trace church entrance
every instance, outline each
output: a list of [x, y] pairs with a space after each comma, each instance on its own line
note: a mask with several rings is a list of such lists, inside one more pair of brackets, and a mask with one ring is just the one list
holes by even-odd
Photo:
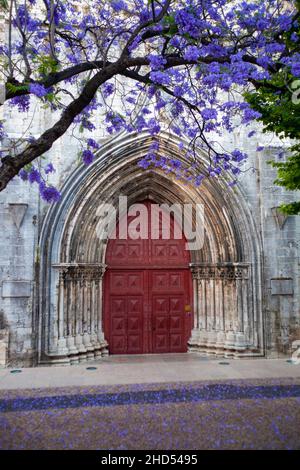
[[126, 215], [127, 239], [121, 238], [119, 222], [116, 232], [116, 237], [109, 240], [106, 255], [106, 263], [107, 267], [104, 279], [104, 334], [107, 341], [110, 354], [178, 353], [187, 351], [187, 343], [191, 335], [192, 323], [192, 281], [189, 266], [190, 258], [185, 246], [186, 242], [183, 233], [180, 239], [174, 237], [176, 222], [170, 217], [170, 232], [168, 238], [164, 231], [163, 216], [161, 212], [157, 229], [153, 229], [151, 213], [152, 202], [146, 201], [142, 203], [146, 210], [143, 214], [147, 219], [146, 223], [147, 233], [143, 232], [143, 238], [135, 239], [130, 238], [130, 225], [135, 217]]
[[[107, 354], [141, 354], [195, 351], [201, 354], [228, 357], [255, 357], [264, 355], [264, 322], [262, 306], [262, 249], [250, 208], [239, 185], [233, 190], [222, 178], [205, 178], [200, 188], [170, 177], [158, 168], [141, 169], [138, 163], [142, 155], [150, 152], [152, 137], [142, 133], [136, 136], [125, 136], [104, 148], [92, 165], [78, 169], [64, 186], [62, 202], [50, 208], [41, 230], [40, 239], [41, 248], [37, 322], [39, 363], [76, 363], [101, 357]], [[184, 210], [186, 204], [193, 206], [193, 214], [187, 217], [187, 225], [183, 224], [183, 233], [197, 230], [197, 219], [194, 210], [198, 204], [204, 207], [204, 225], [203, 244], [196, 249], [186, 250], [186, 239], [182, 236], [181, 224], [171, 218], [171, 234], [167, 236], [168, 227], [152, 221], [152, 206], [165, 204], [165, 213], [177, 203]], [[171, 155], [184, 163], [184, 157], [174, 136], [161, 136], [161, 151], [168, 159]], [[146, 207], [146, 226], [137, 237], [139, 214], [132, 213], [132, 206], [138, 201], [142, 201], [141, 207]], [[118, 230], [124, 217], [127, 224], [128, 237]], [[198, 155], [204, 166], [210, 165], [205, 155]], [[127, 198], [129, 212], [121, 203], [123, 197]], [[110, 230], [117, 220], [116, 237]]]

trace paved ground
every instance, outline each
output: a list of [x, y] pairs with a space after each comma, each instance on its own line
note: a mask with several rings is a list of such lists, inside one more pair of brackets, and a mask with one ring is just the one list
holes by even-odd
[[[216, 361], [200, 359], [197, 355], [173, 355], [175, 356], [120, 357], [108, 358], [101, 363], [94, 364], [96, 370], [85, 370], [91, 364], [69, 367], [28, 369], [12, 374], [10, 370], [0, 371], [0, 449], [9, 449], [190, 449], [300, 449], [300, 367], [283, 361], [248, 360], [238, 361]], [[222, 365], [218, 362], [229, 362], [229, 365]]]
[[[90, 385], [101, 385], [172, 382], [183, 381], [219, 380], [288, 377], [300, 377], [300, 365], [296, 366], [284, 360], [270, 359], [215, 360], [192, 353], [188, 354], [143, 355], [131, 356], [112, 356], [104, 358], [96, 363], [87, 362], [81, 365], [53, 367], [43, 367], [22, 369], [22, 373], [11, 373], [10, 369], [0, 369], [0, 389], [55, 387]], [[97, 367], [96, 371], [86, 369], [92, 366]]]

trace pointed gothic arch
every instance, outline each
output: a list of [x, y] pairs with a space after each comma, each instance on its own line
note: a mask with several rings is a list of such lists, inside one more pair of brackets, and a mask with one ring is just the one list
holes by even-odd
[[[97, 237], [98, 212], [99, 204], [111, 203], [117, 206], [118, 195], [127, 195], [129, 205], [149, 198], [157, 203], [202, 203], [205, 208], [205, 234], [204, 245], [201, 250], [191, 252], [190, 268], [193, 276], [194, 326], [189, 343], [189, 349], [203, 353], [231, 356], [260, 355], [264, 354], [261, 278], [261, 245], [250, 210], [240, 186], [230, 189], [223, 178], [205, 180], [200, 188], [184, 184], [156, 169], [141, 170], [137, 163], [150, 147], [152, 140], [148, 134], [121, 135], [104, 145], [91, 166], [80, 166], [69, 178], [62, 189], [62, 199], [58, 204], [50, 208], [44, 220], [40, 238], [41, 264], [39, 299], [39, 360], [49, 362], [74, 362], [107, 354], [107, 343], [104, 337], [102, 320], [103, 292], [103, 278], [107, 243]], [[182, 159], [177, 137], [163, 134], [160, 138], [160, 153]], [[201, 154], [199, 158], [206, 162], [206, 156]]]

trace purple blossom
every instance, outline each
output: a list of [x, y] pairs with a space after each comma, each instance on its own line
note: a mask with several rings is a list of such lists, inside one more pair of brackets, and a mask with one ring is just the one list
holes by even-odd
[[249, 138], [253, 137], [256, 133], [255, 129], [254, 131], [253, 129], [252, 131], [248, 133], [248, 138]]
[[111, 124], [107, 127], [107, 131], [111, 134], [115, 132], [120, 132], [126, 125], [125, 121], [124, 120], [120, 115], [113, 112], [109, 111], [106, 116], [106, 122], [110, 123]]
[[151, 165], [151, 161], [146, 158], [144, 158], [138, 162], [138, 166], [143, 167], [141, 168], [146, 169]]
[[140, 114], [137, 118], [136, 123], [136, 128], [138, 132], [141, 132], [144, 128], [148, 127], [147, 126], [146, 122], [143, 116], [141, 115]]
[[235, 149], [232, 153], [233, 160], [236, 162], [241, 162], [247, 159], [248, 155], [244, 153], [239, 150]]
[[295, 32], [293, 32], [290, 37], [291, 41], [296, 42], [300, 41], [299, 40], [299, 35]]
[[113, 84], [109, 82], [105, 82], [101, 87], [104, 98], [106, 98], [112, 94], [113, 94], [115, 89]]
[[135, 105], [136, 104], [136, 100], [132, 97], [129, 97], [125, 100], [129, 103]]
[[182, 162], [180, 160], [176, 159], [172, 159], [171, 158], [170, 163], [173, 167], [177, 169], [181, 168], [182, 164]]
[[267, 69], [273, 62], [270, 57], [266, 56], [261, 56], [257, 58], [257, 64]]
[[159, 149], [159, 142], [155, 140], [151, 143], [149, 150], [152, 151], [158, 151]]
[[170, 45], [176, 48], [180, 48], [182, 41], [182, 39], [178, 36], [173, 36], [170, 41]]
[[174, 94], [176, 97], [180, 97], [184, 95], [185, 91], [183, 87], [179, 85], [176, 85], [174, 88]]
[[179, 31], [181, 35], [187, 34], [194, 38], [198, 38], [202, 32], [205, 25], [205, 22], [201, 20], [201, 6], [197, 9], [198, 8], [190, 9], [188, 5], [187, 7], [179, 9], [175, 14], [175, 21], [177, 25]]
[[158, 84], [161, 85], [169, 85], [170, 83], [170, 79], [169, 75], [165, 72], [157, 71], [153, 71], [150, 73], [150, 77], [153, 82]]
[[158, 98], [155, 107], [156, 111], [157, 110], [163, 109], [166, 105], [168, 103], [164, 100], [160, 98]]
[[85, 116], [81, 119], [81, 124], [82, 128], [86, 129], [90, 131], [92, 131], [96, 129], [94, 124]]
[[6, 135], [6, 133], [5, 133], [3, 124], [0, 120], [0, 141], [2, 141]]
[[267, 53], [272, 54], [281, 53], [284, 51], [285, 47], [285, 45], [274, 42], [275, 43], [266, 44], [264, 48]]
[[13, 19], [13, 25], [17, 28], [19, 24], [23, 29], [25, 29], [30, 32], [34, 32], [39, 27], [40, 23], [40, 21], [35, 19], [31, 17], [28, 10], [25, 5], [19, 5], [17, 11], [16, 18]]
[[46, 89], [43, 85], [36, 83], [31, 83], [29, 86], [29, 91], [36, 96], [40, 98], [44, 97], [45, 95], [49, 93], [49, 89]]
[[43, 200], [48, 203], [58, 202], [60, 200], [61, 196], [60, 192], [54, 187], [50, 186], [47, 187], [45, 184], [40, 184], [39, 189], [40, 187], [40, 193]]
[[92, 148], [95, 149], [99, 149], [100, 147], [100, 146], [94, 139], [90, 138], [88, 139], [87, 140], [87, 145]]
[[201, 185], [204, 178], [204, 175], [197, 175], [197, 177], [195, 179], [195, 184], [197, 187]]
[[28, 174], [26, 170], [22, 169], [21, 169], [19, 173], [19, 177], [24, 181], [27, 181], [28, 179]]
[[242, 122], [244, 124], [246, 124], [252, 121], [261, 117], [261, 113], [258, 112], [252, 109], [248, 106], [244, 109], [244, 110]]
[[88, 165], [92, 163], [94, 159], [94, 154], [88, 149], [87, 149], [82, 152], [82, 159], [85, 165]]
[[120, 12], [122, 10], [126, 10], [127, 8], [126, 3], [122, 0], [112, 0], [111, 2], [111, 6], [116, 12]]
[[129, 52], [133, 52], [139, 45], [141, 41], [141, 35], [137, 35], [128, 48]]
[[150, 134], [153, 135], [158, 134], [160, 132], [161, 128], [158, 122], [153, 118], [149, 120], [148, 125]]
[[263, 31], [268, 28], [269, 22], [270, 21], [266, 18], [260, 18], [256, 23], [256, 27], [259, 31]]
[[18, 96], [11, 99], [10, 102], [13, 106], [17, 106], [19, 112], [28, 112], [29, 110], [30, 103], [30, 99], [29, 95], [20, 95], [22, 96]]
[[45, 168], [45, 170], [44, 170], [46, 174], [53, 173], [55, 172], [55, 168], [54, 168], [52, 163], [49, 163]]
[[171, 113], [173, 117], [177, 117], [183, 113], [184, 111], [184, 106], [181, 101], [176, 101], [173, 105], [171, 109]]
[[201, 111], [202, 118], [205, 120], [216, 119], [217, 119], [217, 115], [218, 115], [217, 111], [214, 109], [213, 109], [206, 108]]
[[296, 77], [300, 77], [300, 64], [299, 62], [297, 63], [293, 63], [291, 67], [291, 73]]
[[150, 54], [148, 57], [150, 66], [153, 71], [163, 69], [164, 65], [168, 62], [167, 61], [164, 57], [158, 55]]
[[40, 183], [42, 179], [40, 173], [38, 169], [34, 167], [32, 167], [28, 175], [28, 180], [31, 184], [35, 182], [38, 183]]
[[194, 46], [188, 46], [185, 51], [184, 54], [184, 58], [189, 61], [197, 61], [201, 54], [201, 53], [198, 47]]
[[150, 85], [147, 90], [147, 95], [150, 99], [151, 98], [156, 94], [157, 90], [157, 86], [155, 85]]

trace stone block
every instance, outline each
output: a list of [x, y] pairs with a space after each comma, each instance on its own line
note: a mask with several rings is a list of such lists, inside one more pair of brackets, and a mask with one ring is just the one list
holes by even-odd
[[29, 281], [3, 281], [2, 286], [2, 296], [3, 298], [8, 297], [12, 298], [21, 297], [30, 297], [31, 295], [31, 282]]
[[274, 295], [293, 295], [294, 290], [293, 289], [293, 279], [291, 278], [278, 278], [276, 279], [271, 279], [271, 294]]

